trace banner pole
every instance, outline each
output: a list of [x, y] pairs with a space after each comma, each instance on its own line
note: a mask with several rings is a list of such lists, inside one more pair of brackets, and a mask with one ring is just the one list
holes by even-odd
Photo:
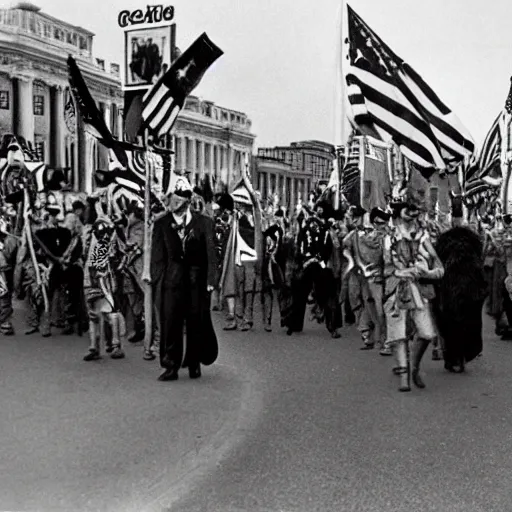
[[153, 305], [152, 294], [151, 271], [151, 236], [152, 232], [151, 225], [151, 203], [152, 167], [149, 156], [149, 136], [147, 128], [144, 132], [145, 162], [145, 184], [144, 207], [144, 246], [143, 275], [142, 277], [144, 285], [144, 317], [145, 329], [144, 346], [147, 351], [151, 346], [153, 335]]

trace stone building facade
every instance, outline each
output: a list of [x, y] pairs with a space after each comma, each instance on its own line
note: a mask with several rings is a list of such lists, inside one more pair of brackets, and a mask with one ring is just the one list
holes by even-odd
[[[70, 178], [76, 189], [91, 191], [92, 172], [101, 165], [100, 149], [96, 140], [83, 132], [78, 119], [74, 127], [66, 125], [64, 118], [65, 105], [69, 98], [67, 58], [70, 54], [75, 57], [92, 94], [104, 115], [107, 125], [116, 136], [122, 133], [122, 115], [123, 99], [119, 79], [119, 65], [111, 64], [109, 69], [105, 69], [105, 62], [93, 57], [93, 33], [56, 19], [40, 11], [39, 7], [23, 2], [10, 9], [0, 9], [0, 133], [13, 133], [32, 143], [46, 163], [52, 168], [68, 168], [72, 170]], [[109, 158], [103, 153], [103, 164]]]
[[212, 102], [202, 100], [194, 96], [189, 96], [173, 130], [172, 144], [175, 151], [175, 167], [178, 172], [188, 172], [191, 183], [197, 184], [205, 174], [210, 174], [217, 183], [223, 182], [232, 188], [240, 178], [243, 167], [247, 164], [251, 173], [252, 155], [255, 137], [251, 132], [251, 122], [244, 113], [239, 112], [218, 106]]
[[[105, 61], [93, 57], [93, 33], [49, 16], [32, 4], [21, 2], [15, 7], [0, 10], [0, 135], [10, 133], [20, 136], [33, 145], [50, 168], [70, 168], [70, 179], [75, 190], [90, 192], [93, 186], [93, 174], [96, 169], [106, 169], [108, 165], [108, 153], [95, 138], [84, 132], [80, 119], [65, 123], [65, 106], [69, 99], [67, 59], [70, 54], [75, 58], [92, 95], [104, 116], [107, 125], [115, 137], [123, 138], [123, 113], [124, 97], [121, 87], [119, 64], [112, 63], [107, 67]], [[189, 97], [167, 142], [176, 151], [175, 162], [177, 170], [189, 172], [192, 182], [197, 182], [206, 172], [229, 184], [238, 178], [247, 156], [250, 162], [255, 137], [251, 132], [251, 123], [245, 114], [224, 108], [195, 97]]]
[[284, 146], [269, 148], [259, 148], [257, 153], [256, 166], [257, 171], [254, 183], [264, 200], [268, 200], [277, 194], [282, 204], [288, 208], [294, 208], [300, 198], [305, 204], [311, 192], [316, 189], [320, 182], [329, 180], [335, 155], [335, 149], [333, 145], [319, 141], [303, 141], [301, 142], [294, 142], [289, 146]]

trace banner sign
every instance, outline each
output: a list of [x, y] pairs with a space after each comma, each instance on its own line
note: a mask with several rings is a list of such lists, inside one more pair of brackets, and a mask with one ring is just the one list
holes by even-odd
[[175, 25], [167, 26], [159, 26], [134, 29], [125, 31], [125, 59], [123, 73], [123, 90], [137, 90], [149, 88], [171, 67], [173, 43], [175, 35]]
[[119, 13], [118, 18], [118, 23], [121, 28], [125, 28], [131, 25], [147, 24], [151, 24], [165, 22], [171, 22], [174, 18], [174, 6], [169, 6], [165, 7], [162, 5], [148, 5], [145, 12], [141, 8], [131, 12], [128, 10], [124, 10]]

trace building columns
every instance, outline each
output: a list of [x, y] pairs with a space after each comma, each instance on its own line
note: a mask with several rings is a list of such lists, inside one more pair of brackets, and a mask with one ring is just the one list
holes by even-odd
[[269, 172], [266, 173], [266, 177], [267, 185], [266, 183], [267, 193], [267, 198], [269, 198], [272, 196], [271, 177], [271, 173]]
[[210, 183], [213, 183], [212, 179], [215, 175], [215, 166], [214, 151], [214, 147], [215, 147], [213, 143], [211, 143], [207, 146], [209, 146], [208, 161], [208, 170], [211, 180], [210, 178]]
[[221, 175], [222, 167], [222, 156], [221, 151], [222, 153], [222, 147], [217, 145], [216, 147], [215, 145], [216, 155], [216, 169], [215, 176], [217, 180], [222, 180], [222, 173]]
[[50, 87], [50, 146], [47, 152], [49, 159], [49, 165], [55, 168], [63, 168], [65, 165], [65, 142], [63, 130], [64, 130], [64, 98], [63, 89], [60, 87]]
[[199, 142], [198, 140], [199, 148], [199, 159], [198, 166], [199, 178], [200, 182], [203, 178], [205, 173], [205, 142], [201, 140]]
[[293, 208], [294, 210], [296, 205], [295, 192], [295, 183], [296, 179], [292, 177], [291, 179], [290, 188], [290, 209], [292, 212]]
[[178, 146], [179, 146], [178, 150], [180, 152], [177, 154], [179, 163], [178, 163], [177, 167], [180, 172], [185, 172], [187, 168], [187, 155], [186, 146], [187, 142], [186, 137], [181, 137], [177, 140], [179, 141]]
[[21, 136], [27, 141], [33, 144], [35, 127], [33, 109], [33, 82], [32, 78], [16, 77], [16, 104], [14, 112], [14, 129], [15, 135]]
[[227, 152], [228, 168], [227, 184], [230, 185], [233, 178], [234, 164], [234, 150], [232, 146], [228, 146]]
[[189, 136], [188, 141], [189, 150], [187, 171], [191, 173], [189, 176], [189, 180], [191, 184], [195, 184], [196, 174], [196, 140]]

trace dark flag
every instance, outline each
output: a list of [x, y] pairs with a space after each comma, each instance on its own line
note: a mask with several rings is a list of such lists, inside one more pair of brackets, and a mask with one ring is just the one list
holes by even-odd
[[86, 131], [101, 141], [104, 146], [113, 150], [122, 165], [126, 165], [126, 153], [115, 144], [117, 142], [113, 137], [105, 122], [104, 118], [91, 95], [86, 83], [74, 58], [70, 55], [67, 62], [68, 66], [68, 79], [72, 93], [79, 110]]
[[205, 32], [182, 54], [178, 57], [169, 70], [153, 87], [144, 97], [142, 117], [146, 125], [158, 138], [170, 132], [175, 121], [185, 102], [186, 97], [195, 89], [206, 71], [224, 52], [211, 42]]
[[416, 72], [387, 46], [373, 30], [348, 5], [348, 51], [349, 65], [346, 73], [347, 93], [352, 109], [353, 122], [360, 128], [371, 126], [383, 141], [392, 141], [400, 146], [403, 155], [416, 164], [423, 168], [447, 169], [452, 168], [474, 152], [474, 144], [470, 135], [454, 114]]

